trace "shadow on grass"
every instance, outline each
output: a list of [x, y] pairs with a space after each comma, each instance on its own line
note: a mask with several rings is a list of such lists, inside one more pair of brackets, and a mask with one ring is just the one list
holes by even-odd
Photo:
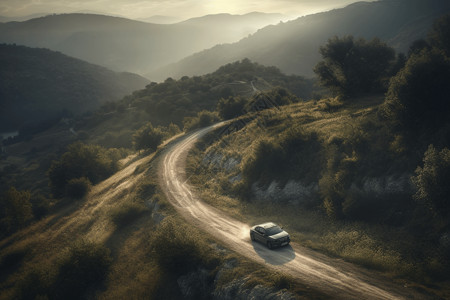
[[265, 262], [274, 265], [283, 265], [295, 259], [296, 255], [294, 249], [289, 245], [279, 248], [272, 249], [268, 249], [266, 246], [261, 244], [257, 242], [252, 242], [253, 247], [255, 251], [260, 257], [264, 259]]

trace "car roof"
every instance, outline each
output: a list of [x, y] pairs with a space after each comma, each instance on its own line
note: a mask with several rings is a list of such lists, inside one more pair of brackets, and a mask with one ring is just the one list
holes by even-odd
[[267, 229], [278, 225], [272, 222], [266, 222], [268, 223], [264, 223], [257, 226], [259, 226], [265, 228], [263, 229]]

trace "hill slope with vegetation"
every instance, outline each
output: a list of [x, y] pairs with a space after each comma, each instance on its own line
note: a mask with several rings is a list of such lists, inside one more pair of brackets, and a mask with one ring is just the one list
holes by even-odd
[[317, 49], [333, 36], [352, 35], [357, 38], [364, 38], [369, 40], [377, 37], [394, 47], [399, 52], [405, 52], [413, 41], [425, 37], [434, 20], [450, 10], [450, 2], [443, 0], [385, 0], [372, 2], [357, 2], [344, 8], [302, 17], [285, 23], [265, 27], [254, 34], [236, 43], [217, 46], [195, 54], [176, 63], [157, 70], [148, 75], [154, 78], [165, 78], [170, 76], [176, 78], [186, 75], [190, 76], [208, 73], [222, 65], [247, 57], [253, 61], [266, 65], [276, 66], [283, 72], [287, 74], [296, 74], [309, 77], [313, 75], [313, 68], [321, 58]]
[[[245, 115], [206, 137], [191, 154], [188, 168], [191, 181], [207, 202], [243, 220], [251, 219], [255, 223], [270, 219], [282, 223], [302, 244], [384, 272], [395, 278], [408, 278], [423, 285], [428, 289], [436, 288], [441, 297], [447, 298], [450, 266], [449, 178], [450, 170], [450, 125], [448, 117], [450, 110], [450, 49], [448, 41], [450, 19], [448, 15], [436, 22], [427, 40], [413, 43], [403, 67], [392, 75], [385, 95], [361, 90], [364, 80], [356, 88], [343, 84], [358, 73], [359, 66], [348, 63], [369, 52], [358, 51], [358, 46], [368, 47], [367, 43], [350, 43], [348, 38], [330, 39], [321, 52], [323, 60], [316, 69], [323, 83], [330, 88], [338, 88], [338, 97], [297, 103], [259, 110]], [[372, 88], [377, 81], [373, 74], [383, 76], [368, 65], [360, 74], [370, 78]], [[347, 54], [329, 57], [329, 53]], [[370, 46], [378, 48], [380, 44], [375, 43]], [[344, 52], [332, 52], [337, 48]], [[364, 72], [373, 72], [370, 76]]]
[[[42, 47], [61, 52], [67, 55], [109, 68], [115, 71], [126, 71], [141, 74], [145, 74], [157, 68], [177, 61], [191, 54], [211, 47], [217, 44], [235, 42], [269, 24], [276, 24], [285, 17], [275, 14], [251, 13], [244, 15], [236, 15], [222, 14], [205, 16], [170, 25], [154, 24], [110, 16], [89, 14], [72, 14], [50, 15], [21, 22], [11, 22], [0, 24], [0, 42], [7, 43], [14, 43], [31, 47]], [[149, 77], [153, 80], [163, 80], [167, 78], [155, 78]]]
[[105, 68], [87, 63], [49, 50], [2, 44], [0, 50], [0, 131], [15, 130], [28, 123], [34, 123], [66, 115], [77, 114], [96, 109], [108, 101], [115, 101], [137, 89], [144, 87], [148, 82], [145, 78], [129, 73], [116, 73]]
[[414, 42], [405, 56], [396, 55], [390, 47], [378, 39], [366, 40], [347, 36], [331, 38], [320, 49], [321, 60], [315, 68], [319, 80], [331, 96], [311, 100], [311, 82], [301, 77], [284, 75], [276, 68], [252, 63], [247, 59], [223, 66], [212, 74], [151, 84], [117, 102], [105, 104], [93, 114], [61, 120], [45, 131], [2, 147], [0, 166], [0, 299], [59, 298], [140, 298], [171, 299], [192, 296], [199, 299], [225, 295], [253, 295], [257, 298], [267, 295], [327, 299], [320, 292], [283, 274], [270, 272], [225, 249], [212, 238], [185, 224], [166, 200], [158, 185], [154, 159], [159, 157], [158, 145], [180, 132], [179, 125], [186, 131], [209, 125], [220, 119], [231, 119], [226, 126], [206, 137], [189, 156], [186, 169], [190, 182], [204, 200], [226, 213], [252, 224], [270, 220], [280, 223], [291, 233], [292, 239], [310, 248], [371, 268], [371, 274], [381, 272], [397, 284], [418, 290], [431, 298], [449, 298], [450, 250], [449, 196], [450, 152], [450, 81], [450, 19], [448, 15], [435, 23], [427, 39]]

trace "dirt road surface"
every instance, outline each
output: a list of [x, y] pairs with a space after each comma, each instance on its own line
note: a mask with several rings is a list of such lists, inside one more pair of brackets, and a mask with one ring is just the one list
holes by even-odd
[[332, 298], [339, 299], [426, 299], [425, 295], [419, 295], [414, 291], [402, 286], [398, 286], [368, 271], [338, 259], [333, 259], [292, 242], [290, 246], [274, 250], [269, 250], [264, 246], [255, 242], [251, 242], [249, 236], [250, 225], [236, 220], [211, 206], [203, 203], [193, 191], [186, 178], [185, 167], [185, 161], [189, 150], [198, 139], [215, 127], [211, 126], [183, 137], [169, 147], [162, 155], [160, 169], [160, 183], [171, 203], [183, 217], [199, 228], [215, 237], [230, 249], [249, 259], [253, 260], [268, 268], [290, 275], [307, 285], [317, 288]]

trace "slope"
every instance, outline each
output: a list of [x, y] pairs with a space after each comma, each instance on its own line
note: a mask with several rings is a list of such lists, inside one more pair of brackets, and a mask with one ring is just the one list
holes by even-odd
[[107, 69], [45, 49], [34, 49], [22, 46], [8, 45], [2, 44], [0, 50], [0, 131], [11, 130], [16, 130], [26, 123], [41, 121], [65, 114], [77, 114], [95, 109], [105, 102], [117, 100], [137, 89], [142, 88], [149, 82], [145, 79], [137, 75], [129, 73], [116, 73]]
[[262, 27], [269, 24], [277, 23], [285, 17], [275, 14], [254, 13], [246, 15], [232, 15], [224, 14], [206, 16], [171, 25], [153, 24], [116, 17], [87, 14], [75, 14], [51, 15], [22, 22], [11, 22], [0, 25], [0, 42], [13, 43], [35, 47], [43, 47], [62, 52], [68, 55], [119, 71], [126, 71], [143, 74], [169, 63], [175, 62], [191, 54], [221, 43], [235, 42]]
[[428, 1], [420, 0], [409, 1], [401, 0], [385, 0], [370, 3], [358, 2], [344, 8], [302, 17], [293, 21], [265, 27], [256, 33], [233, 44], [219, 45], [207, 50], [195, 54], [176, 63], [157, 70], [148, 75], [163, 78], [171, 76], [176, 78], [185, 75], [197, 75], [209, 72], [224, 64], [247, 57], [253, 61], [267, 65], [275, 65], [287, 74], [297, 74], [305, 76], [313, 76], [313, 67], [320, 61], [319, 47], [325, 44], [328, 39], [334, 36], [351, 35], [368, 39], [377, 37], [386, 42], [400, 52], [406, 52], [411, 42], [425, 36], [433, 21], [439, 16], [449, 12], [450, 5], [449, 1], [437, 0]]

